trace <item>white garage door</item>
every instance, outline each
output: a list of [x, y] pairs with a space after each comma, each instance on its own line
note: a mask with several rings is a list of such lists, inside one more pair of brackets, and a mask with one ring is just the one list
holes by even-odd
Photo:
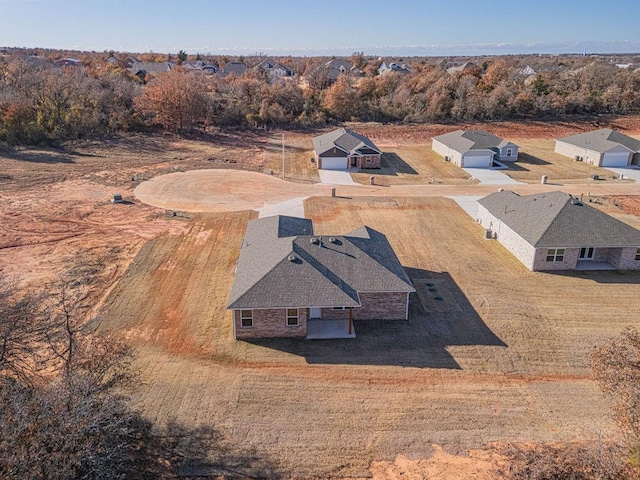
[[623, 167], [628, 165], [629, 159], [629, 153], [624, 153], [613, 152], [609, 153], [605, 153], [603, 157], [602, 166], [605, 167]]
[[329, 170], [347, 170], [347, 157], [329, 157], [327, 158], [322, 158], [321, 168]]
[[490, 168], [492, 163], [492, 156], [488, 155], [468, 156], [463, 156], [462, 165], [463, 168]]

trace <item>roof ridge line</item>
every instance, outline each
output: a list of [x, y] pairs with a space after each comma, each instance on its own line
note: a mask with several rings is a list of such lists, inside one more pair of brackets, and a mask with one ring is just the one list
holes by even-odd
[[571, 200], [571, 198], [574, 198], [569, 194], [564, 193], [566, 192], [557, 191], [560, 193], [566, 194], [568, 197], [562, 207], [554, 217], [553, 219], [535, 242], [534, 247], [537, 247], [540, 241], [554, 224], [557, 218]]

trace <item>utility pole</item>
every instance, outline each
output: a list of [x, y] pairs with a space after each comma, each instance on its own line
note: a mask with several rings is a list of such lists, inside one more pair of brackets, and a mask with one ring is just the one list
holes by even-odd
[[282, 133], [282, 177], [284, 180], [285, 176], [285, 146], [284, 133]]

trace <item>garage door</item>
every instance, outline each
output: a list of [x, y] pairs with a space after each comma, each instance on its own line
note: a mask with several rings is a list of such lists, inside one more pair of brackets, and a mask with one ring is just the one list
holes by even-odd
[[481, 156], [472, 156], [463, 156], [462, 168], [490, 168], [492, 161], [492, 156], [488, 155]]
[[629, 159], [629, 153], [621, 153], [615, 152], [617, 153], [605, 153], [603, 157], [602, 166], [605, 167], [624, 167], [628, 165]]
[[330, 157], [328, 158], [322, 158], [321, 169], [334, 170], [347, 170], [347, 157]]

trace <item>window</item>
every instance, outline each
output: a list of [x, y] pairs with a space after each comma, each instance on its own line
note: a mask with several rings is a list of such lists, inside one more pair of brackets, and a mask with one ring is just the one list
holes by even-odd
[[297, 309], [287, 309], [286, 312], [286, 325], [289, 326], [298, 326], [299, 322], [299, 310]]
[[241, 310], [241, 327], [245, 328], [249, 328], [253, 327], [253, 314], [252, 310]]
[[594, 247], [584, 247], [580, 249], [579, 260], [593, 260], [594, 256]]
[[549, 262], [562, 262], [564, 259], [565, 249], [548, 249], [547, 252], [546, 261]]
[[635, 258], [636, 261], [640, 261], [640, 248], [637, 248]]
[[372, 163], [372, 159], [371, 156], [366, 156], [366, 164], [369, 165]]
[[510, 149], [507, 149], [506, 155], [509, 157], [511, 157], [513, 152], [512, 149], [508, 148]]

